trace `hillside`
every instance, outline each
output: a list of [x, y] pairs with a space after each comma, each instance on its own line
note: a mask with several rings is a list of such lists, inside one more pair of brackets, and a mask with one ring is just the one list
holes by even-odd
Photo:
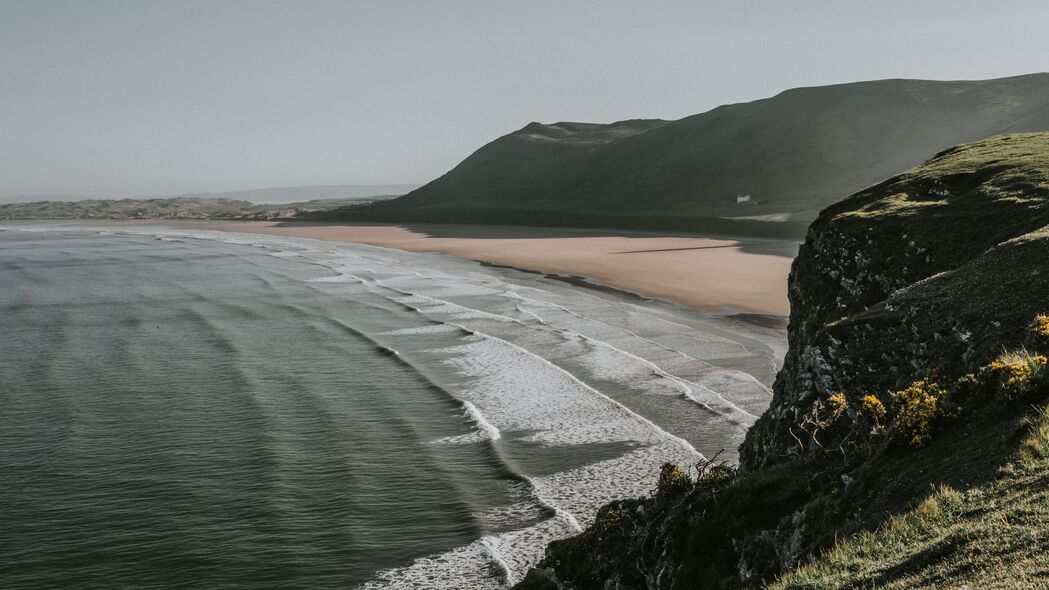
[[[632, 120], [605, 125], [576, 123], [530, 124], [482, 147], [445, 175], [400, 198], [369, 207], [325, 214], [327, 219], [590, 226], [800, 236], [819, 210], [846, 195], [920, 163], [922, 159], [949, 146], [1005, 132], [1049, 130], [1049, 73], [991, 80], [951, 82], [897, 79], [793, 89], [763, 100], [722, 106], [678, 121]], [[737, 204], [737, 195], [751, 195], [749, 203]]]
[[665, 464], [651, 497], [612, 503], [601, 510], [594, 525], [576, 537], [551, 544], [545, 560], [518, 587], [523, 589], [572, 588], [830, 588], [1049, 587], [1049, 306], [1049, 133], [1004, 135], [949, 149], [917, 168], [866, 189], [824, 210], [809, 230], [790, 277], [789, 351], [774, 386], [773, 401], [741, 445], [739, 467], [704, 462], [685, 471]]

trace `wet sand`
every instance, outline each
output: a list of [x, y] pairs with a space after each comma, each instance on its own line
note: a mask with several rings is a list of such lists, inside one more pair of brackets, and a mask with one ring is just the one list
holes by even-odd
[[585, 230], [491, 226], [401, 225], [354, 225], [283, 222], [202, 222], [177, 225], [225, 231], [279, 235], [368, 244], [411, 251], [449, 254], [483, 262], [548, 273], [581, 276], [609, 286], [704, 309], [778, 315], [788, 315], [787, 278], [797, 242], [752, 238], [705, 237], [607, 230]]

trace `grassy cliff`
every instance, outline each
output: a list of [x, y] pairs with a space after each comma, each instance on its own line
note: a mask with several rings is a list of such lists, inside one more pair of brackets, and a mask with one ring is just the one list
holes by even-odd
[[554, 543], [520, 588], [824, 588], [1049, 587], [1049, 315], [1049, 134], [1008, 134], [949, 149], [919, 167], [864, 190], [824, 210], [811, 227], [790, 276], [790, 350], [775, 384], [772, 405], [747, 435], [738, 467], [704, 463], [686, 469], [665, 465], [651, 497], [613, 503], [602, 509], [594, 525], [578, 537]]
[[[954, 82], [915, 80], [885, 80], [789, 90], [767, 99], [724, 106], [676, 121], [632, 120], [605, 125], [580, 123], [530, 124], [482, 147], [445, 175], [401, 198], [371, 206], [323, 214], [327, 219], [583, 226], [801, 236], [818, 211], [842, 197], [920, 163], [928, 155], [953, 145], [1005, 132], [1049, 130], [1049, 73], [993, 80]], [[737, 195], [750, 195], [750, 201], [737, 204]]]

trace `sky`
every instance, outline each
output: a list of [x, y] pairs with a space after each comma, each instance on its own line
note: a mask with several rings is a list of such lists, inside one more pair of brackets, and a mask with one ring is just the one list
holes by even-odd
[[1049, 70], [1049, 1], [936, 0], [767, 0], [617, 1], [527, 0], [426, 1], [110, 0], [0, 0], [0, 199], [23, 194], [67, 194], [119, 197], [304, 185], [424, 183], [443, 174], [483, 144], [534, 121], [610, 122], [630, 118], [678, 119], [723, 104], [765, 98], [788, 88], [883, 78], [982, 79]]

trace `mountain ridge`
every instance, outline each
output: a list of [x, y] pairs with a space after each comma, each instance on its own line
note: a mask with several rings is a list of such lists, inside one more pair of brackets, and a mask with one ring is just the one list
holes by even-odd
[[[842, 197], [916, 165], [929, 155], [950, 146], [1005, 132], [1049, 130], [1049, 73], [1039, 73], [988, 80], [946, 81], [891, 79], [789, 89], [771, 97], [726, 105], [674, 121], [635, 119], [606, 124], [564, 122], [549, 124], [532, 123], [485, 144], [444, 175], [402, 197], [374, 205], [336, 210], [322, 215], [329, 220], [566, 225], [800, 236], [819, 210]], [[744, 204], [735, 201], [744, 194], [752, 198]]]

